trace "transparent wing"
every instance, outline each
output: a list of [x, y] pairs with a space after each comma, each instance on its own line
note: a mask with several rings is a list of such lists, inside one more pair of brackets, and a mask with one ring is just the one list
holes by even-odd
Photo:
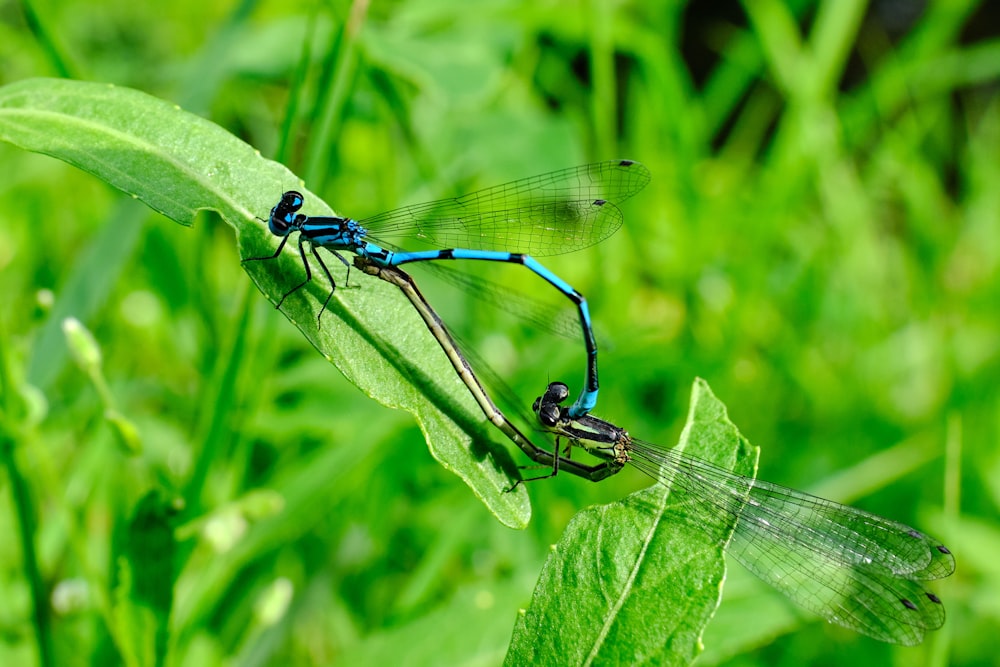
[[936, 596], [923, 588], [921, 581], [949, 576], [955, 569], [954, 555], [941, 543], [904, 524], [768, 482], [744, 477], [682, 452], [633, 439], [630, 452], [634, 466], [661, 482], [670, 485], [679, 500], [685, 502], [700, 524], [732, 526], [733, 533], [726, 550], [752, 572], [802, 606], [833, 622], [879, 639], [906, 645], [920, 643], [925, 630], [940, 628], [944, 621], [944, 607]]
[[571, 340], [577, 340], [581, 335], [581, 324], [575, 312], [537, 299], [523, 292], [471, 274], [447, 267], [437, 262], [427, 262], [423, 268], [429, 273], [463, 291], [476, 297], [478, 303], [485, 304], [508, 313], [523, 322], [528, 322], [535, 328]]
[[580, 166], [518, 180], [458, 197], [404, 207], [359, 221], [376, 241], [403, 236], [435, 248], [462, 248], [476, 250], [500, 250], [544, 256], [576, 251], [598, 243], [618, 230], [624, 218], [617, 205], [635, 194], [650, 181], [650, 173], [646, 167], [635, 161], [615, 160]]

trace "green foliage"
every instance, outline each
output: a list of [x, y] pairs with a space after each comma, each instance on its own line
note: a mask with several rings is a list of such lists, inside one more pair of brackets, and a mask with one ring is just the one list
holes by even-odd
[[114, 603], [116, 624], [111, 629], [117, 636], [123, 662], [128, 665], [165, 665], [169, 632], [169, 619], [172, 605], [177, 545], [174, 535], [173, 517], [177, 509], [159, 498], [157, 491], [152, 491], [140, 500], [123, 536], [121, 548], [115, 556], [117, 576], [113, 586], [116, 594]]
[[[0, 664], [155, 663], [167, 603], [157, 595], [136, 597], [135, 579], [168, 560], [126, 547], [151, 491], [177, 515], [166, 660], [175, 664], [498, 664], [509, 651], [511, 628], [537, 618], [538, 602], [521, 618], [550, 549], [581, 509], [598, 502], [616, 514], [648, 480], [628, 470], [595, 486], [564, 476], [501, 495], [519, 458], [491, 434], [420, 322], [391, 286], [368, 280], [337, 293], [335, 312], [315, 326], [322, 284], [282, 306], [298, 330], [248, 287], [239, 259], [268, 253], [275, 243], [260, 220], [284, 190], [309, 184], [308, 212], [371, 213], [593, 160], [629, 156], [649, 166], [654, 182], [626, 205], [623, 231], [596, 248], [545, 263], [588, 296], [602, 345], [600, 413], [650, 441], [674, 442], [692, 377], [706, 377], [744, 433], [762, 447], [761, 476], [905, 521], [941, 538], [957, 554], [958, 572], [939, 587], [949, 620], [919, 648], [895, 648], [810, 620], [735, 566], [727, 574], [722, 605], [705, 631], [699, 664], [988, 664], [993, 661], [1000, 575], [992, 555], [1000, 543], [997, 373], [1000, 369], [1000, 98], [1000, 22], [989, 2], [931, 3], [920, 13], [891, 13], [900, 3], [748, 1], [740, 6], [648, 3], [481, 3], [466, 9], [432, 0], [263, 7], [181, 2], [168, 5], [61, 3], [3, 17], [4, 137], [38, 144], [102, 178], [2, 144], [0, 364], [0, 530], [11, 538], [0, 544]], [[526, 403], [551, 379], [574, 380], [580, 371], [575, 350], [526, 327], [508, 326], [474, 303], [435, 298], [448, 322], [485, 336], [474, 345]], [[302, 265], [288, 254], [246, 269], [273, 304]], [[74, 368], [63, 323], [72, 316], [90, 331], [100, 356]], [[531, 627], [549, 659], [567, 618], [549, 618]], [[425, 439], [488, 505], [489, 510], [424, 452]], [[186, 225], [173, 225], [100, 182], [104, 179]], [[584, 512], [565, 535], [586, 538]], [[619, 641], [600, 644], [605, 656], [632, 648]], [[52, 112], [25, 119], [26, 99]], [[511, 275], [511, 286], [534, 289], [530, 276]], [[704, 614], [669, 610], [697, 627]], [[67, 74], [90, 83], [33, 79]]]
[[[575, 516], [547, 560], [526, 613], [519, 615], [506, 665], [549, 664], [689, 664], [702, 650], [701, 635], [719, 603], [725, 571], [722, 544], [727, 543], [734, 527], [695, 525], [683, 503], [672, 502], [668, 488], [657, 485], [612, 504], [588, 509]], [[750, 477], [755, 474], [756, 453], [727, 418], [725, 408], [700, 378], [693, 386], [690, 411], [678, 447], [698, 457]]]
[[[215, 125], [142, 93], [106, 85], [57, 80], [29, 80], [0, 89], [0, 137], [25, 149], [57, 157], [95, 175], [182, 224], [191, 224], [198, 209], [214, 209], [236, 229], [244, 258], [272, 252], [260, 241], [265, 231], [251, 212], [270, 208], [264, 194], [295, 180], [291, 173]], [[317, 318], [329, 288], [315, 281], [307, 293], [296, 293], [282, 310], [314, 346], [358, 386], [388, 407], [405, 407], [417, 417], [438, 460], [464, 478], [504, 523], [522, 527], [530, 516], [523, 488], [514, 494], [503, 493], [514, 484], [511, 477], [491, 461], [477, 461], [468, 455], [476, 443], [489, 443], [477, 421], [472, 399], [456, 386], [449, 389], [433, 379], [449, 375], [440, 353], [430, 341], [421, 352], [412, 343], [398, 350], [394, 341], [401, 299], [387, 288], [363, 290], [331, 303], [332, 317], [323, 322]], [[295, 274], [295, 260], [283, 255], [279, 262], [244, 264], [261, 290], [277, 304], [288, 288], [286, 276]], [[70, 351], [87, 347], [91, 356], [97, 354], [96, 343], [74, 345], [70, 339]], [[316, 212], [316, 204], [310, 206], [312, 214], [333, 214], [328, 208]]]

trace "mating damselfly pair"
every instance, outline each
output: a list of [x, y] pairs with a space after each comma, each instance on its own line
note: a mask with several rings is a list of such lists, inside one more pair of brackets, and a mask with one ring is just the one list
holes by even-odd
[[[525, 179], [459, 197], [406, 207], [359, 221], [347, 217], [301, 215], [306, 199], [296, 191], [285, 192], [267, 220], [272, 233], [283, 238], [274, 254], [244, 261], [273, 259], [279, 255], [292, 232], [299, 232], [298, 247], [306, 278], [284, 294], [279, 303], [311, 280], [310, 253], [331, 285], [318, 317], [322, 316], [337, 285], [317, 249], [321, 247], [332, 253], [350, 272], [350, 264], [339, 251], [354, 252], [356, 266], [399, 287], [435, 337], [489, 421], [537, 463], [551, 468], [550, 477], [560, 470], [595, 481], [615, 474], [629, 463], [671, 489], [671, 496], [690, 500], [690, 509], [707, 527], [727, 523], [726, 551], [762, 579], [802, 606], [835, 623], [884, 641], [910, 645], [921, 642], [925, 631], [941, 627], [945, 613], [939, 597], [924, 589], [922, 582], [947, 576], [955, 570], [954, 557], [943, 544], [904, 524], [777, 485], [737, 474], [679, 450], [634, 438], [624, 429], [589, 414], [598, 399], [597, 348], [585, 297], [533, 258], [581, 249], [605, 239], [623, 224], [619, 205], [647, 184], [650, 172], [636, 161], [622, 160], [586, 165]], [[588, 357], [584, 385], [576, 402], [565, 408], [569, 388], [555, 381], [533, 403], [532, 427], [555, 436], [555, 445], [537, 446], [499, 410], [444, 323], [400, 266], [407, 263], [462, 259], [523, 265], [568, 298], [576, 307]], [[400, 235], [432, 249], [405, 252], [383, 239]], [[568, 456], [570, 447], [586, 450], [599, 461], [589, 465]]]

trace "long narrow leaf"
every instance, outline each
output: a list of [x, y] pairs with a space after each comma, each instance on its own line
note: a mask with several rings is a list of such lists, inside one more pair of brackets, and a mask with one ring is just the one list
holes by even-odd
[[[281, 165], [263, 158], [256, 150], [213, 123], [144, 93], [111, 85], [52, 79], [31, 79], [0, 88], [0, 139], [22, 148], [56, 157], [97, 176], [180, 224], [191, 225], [199, 210], [215, 210], [236, 232], [242, 258], [270, 254], [277, 243], [261, 221], [285, 189], [302, 189], [298, 178]], [[526, 493], [520, 487], [515, 493], [504, 493], [516, 475], [508, 451], [492, 444], [486, 423], [423, 325], [394, 288], [354, 271], [350, 280], [359, 289], [339, 289], [319, 327], [316, 316], [329, 288], [318, 280], [285, 301], [282, 311], [318, 350], [363, 391], [385, 405], [404, 409], [416, 416], [435, 458], [462, 478], [505, 525], [525, 526], [531, 513]], [[274, 262], [249, 262], [245, 268], [262, 292], [274, 303], [302, 276], [303, 268], [294, 253], [288, 252]], [[307, 193], [311, 214], [333, 214], [318, 198]]]

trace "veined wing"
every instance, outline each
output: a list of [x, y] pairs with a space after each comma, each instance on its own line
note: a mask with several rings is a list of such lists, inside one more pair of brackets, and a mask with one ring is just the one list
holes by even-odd
[[701, 524], [733, 528], [727, 551], [749, 570], [797, 603], [832, 622], [882, 640], [911, 645], [921, 642], [925, 630], [940, 628], [944, 621], [944, 607], [936, 596], [922, 587], [921, 581], [949, 576], [955, 569], [954, 556], [940, 542], [904, 524], [814, 496], [760, 480], [743, 477], [685, 453], [635, 439], [628, 445], [633, 465], [670, 487]]
[[[650, 172], [641, 163], [627, 160], [614, 160], [580, 166], [526, 178], [454, 198], [408, 206], [361, 220], [375, 241], [403, 236], [435, 248], [463, 248], [475, 250], [501, 250], [545, 256], [580, 250], [604, 240], [620, 228], [623, 217], [618, 205], [642, 189], [650, 181]], [[410, 249], [410, 243], [401, 244]]]

